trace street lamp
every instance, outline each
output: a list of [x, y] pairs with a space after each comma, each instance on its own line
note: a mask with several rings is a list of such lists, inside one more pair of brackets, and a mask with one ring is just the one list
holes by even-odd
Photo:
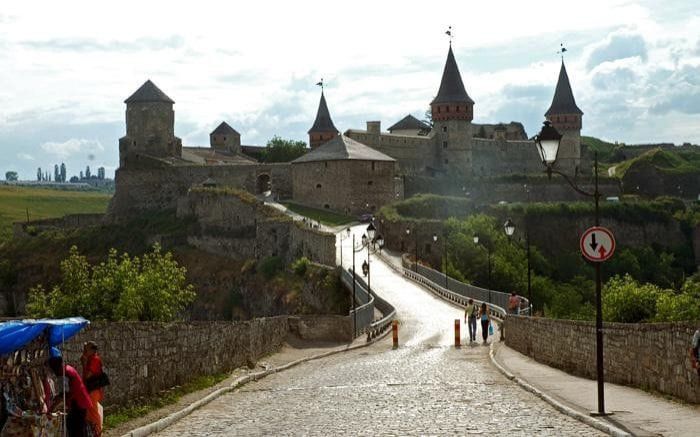
[[[532, 306], [531, 283], [531, 265], [530, 250], [529, 233], [526, 225], [525, 234], [526, 243], [527, 265], [527, 288], [529, 305]], [[509, 238], [513, 236], [515, 231], [516, 226], [514, 222], [509, 218], [508, 218], [504, 224], [504, 229], [505, 233]]]
[[376, 240], [378, 245], [379, 245], [379, 248], [380, 254], [385, 243], [384, 238], [380, 235], [379, 235]]
[[[418, 270], [418, 245], [417, 226], [415, 232], [414, 230], [415, 248], [415, 263], [414, 270], [417, 274]], [[411, 230], [407, 227], [405, 232], [407, 236], [411, 234]]]
[[[482, 246], [486, 249], [487, 253], [488, 271], [488, 289], [489, 303], [491, 303], [491, 250], [486, 244], [482, 243]], [[473, 239], [474, 244], [477, 245], [479, 244], [479, 236], [476, 234], [474, 234]]]
[[349, 238], [350, 236], [350, 229], [349, 227], [345, 229], [347, 236], [348, 237], [344, 237], [344, 234], [341, 230], [340, 237], [340, 262], [341, 270], [343, 270], [343, 242], [345, 238]]
[[[600, 226], [599, 201], [601, 196], [598, 185], [598, 167], [597, 152], [594, 152], [594, 189], [592, 193], [581, 189], [573, 183], [567, 175], [552, 168], [556, 161], [562, 135], [553, 127], [549, 121], [544, 121], [541, 132], [533, 138], [539, 155], [546, 168], [547, 175], [551, 179], [552, 173], [558, 174], [579, 194], [593, 198], [595, 207], [595, 226]], [[595, 262], [596, 290], [596, 368], [597, 378], [598, 412], [594, 415], [606, 415], [604, 403], [604, 378], [603, 345], [602, 303], [601, 292], [601, 263]]]
[[[445, 289], [449, 291], [448, 284], [448, 277], [446, 269], [447, 265], [447, 240], [444, 233], [443, 234], [443, 258], [442, 262], [443, 266], [443, 270], [445, 279]], [[438, 236], [437, 234], [433, 234], [433, 240], [436, 244], [438, 240]]]
[[[363, 273], [367, 276], [368, 294], [368, 302], [370, 297], [371, 291], [371, 281], [370, 258], [370, 243], [374, 243], [374, 238], [376, 234], [376, 229], [373, 223], [371, 221], [366, 230], [366, 234], [362, 236], [362, 242], [367, 248], [367, 259], [363, 267]], [[365, 266], [366, 264], [366, 273], [365, 270]]]

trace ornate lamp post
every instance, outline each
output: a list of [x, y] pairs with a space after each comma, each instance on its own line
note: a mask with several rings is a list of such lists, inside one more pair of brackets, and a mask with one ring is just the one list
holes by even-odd
[[376, 240], [377, 244], [378, 244], [380, 253], [381, 253], [382, 249], [384, 246], [385, 242], [382, 236], [380, 235], [379, 235]]
[[[482, 246], [486, 249], [487, 253], [488, 271], [488, 297], [489, 303], [493, 303], [491, 301], [491, 250], [486, 244], [482, 243]], [[474, 234], [473, 239], [474, 244], [477, 245], [479, 244], [479, 236], [476, 234]]]
[[[593, 198], [595, 207], [595, 226], [600, 226], [599, 207], [599, 201], [601, 196], [598, 185], [598, 169], [597, 152], [594, 153], [594, 189], [592, 193], [581, 189], [573, 183], [567, 175], [553, 168], [556, 161], [562, 135], [553, 127], [549, 121], [544, 121], [541, 132], [533, 138], [539, 155], [550, 179], [553, 173], [560, 176], [577, 192], [582, 195]], [[596, 362], [598, 405], [598, 411], [593, 415], [606, 415], [604, 401], [604, 378], [603, 345], [602, 303], [601, 294], [601, 268], [600, 263], [596, 261], [595, 265], [596, 290]]]
[[[414, 232], [415, 244], [415, 263], [414, 270], [417, 274], [418, 270], [417, 268], [418, 266], [418, 243], [417, 226]], [[407, 227], [405, 231], [407, 236], [411, 234], [411, 230]]]
[[[531, 283], [531, 266], [529, 234], [526, 227], [525, 233], [526, 243], [527, 265], [527, 287], [528, 299], [530, 306], [532, 306]], [[505, 233], [509, 238], [513, 236], [516, 228], [515, 224], [509, 217], [504, 224], [504, 229]]]
[[[448, 282], [448, 277], [446, 269], [447, 257], [447, 240], [445, 235], [443, 232], [443, 260], [442, 258], [443, 269], [445, 280], [445, 289], [449, 291]], [[438, 236], [437, 234], [433, 234], [433, 240], [436, 244], [438, 240]]]

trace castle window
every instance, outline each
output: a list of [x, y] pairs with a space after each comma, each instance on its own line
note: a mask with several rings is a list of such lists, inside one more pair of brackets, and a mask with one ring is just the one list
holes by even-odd
[[444, 164], [448, 164], [448, 159], [446, 159], [448, 158], [444, 159]]
[[442, 129], [442, 130], [445, 134], [448, 130], [448, 127], [447, 126], [443, 126]]
[[322, 188], [322, 185], [320, 184], [316, 184], [316, 188], [318, 189]]
[[373, 181], [369, 180], [371, 181], [368, 181], [368, 186], [372, 186], [373, 185]]
[[443, 148], [447, 149], [446, 148], [448, 147], [448, 143], [447, 141], [443, 141], [442, 144]]
[[459, 112], [460, 107], [458, 106], [456, 106], [456, 110], [455, 108], [456, 112]]
[[374, 172], [375, 168], [375, 163], [373, 160], [371, 163], [371, 168]]
[[226, 141], [226, 137], [224, 135], [223, 140]]
[[564, 122], [567, 122], [567, 116], [564, 116]]
[[449, 113], [450, 111], [449, 110], [449, 106], [446, 106], [446, 112]]
[[328, 162], [324, 162], [324, 167], [327, 168], [328, 168]]
[[330, 208], [329, 204], [324, 204], [324, 208], [326, 209], [330, 209]]

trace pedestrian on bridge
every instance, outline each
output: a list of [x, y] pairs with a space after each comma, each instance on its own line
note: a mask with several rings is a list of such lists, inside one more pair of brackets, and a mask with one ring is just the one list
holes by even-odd
[[696, 330], [692, 339], [691, 358], [693, 366], [697, 371], [700, 377], [700, 329]]
[[490, 313], [487, 305], [484, 301], [481, 306], [480, 312], [480, 316], [482, 331], [483, 344], [487, 344], [487, 340], [489, 333], [489, 326], [491, 322], [490, 319]]
[[476, 321], [478, 312], [478, 308], [473, 299], [469, 298], [468, 303], [465, 309], [465, 323], [468, 323], [470, 342], [476, 341], [477, 326]]
[[514, 290], [509, 297], [508, 306], [509, 312], [510, 314], [519, 315], [521, 300], [521, 299], [517, 294]]

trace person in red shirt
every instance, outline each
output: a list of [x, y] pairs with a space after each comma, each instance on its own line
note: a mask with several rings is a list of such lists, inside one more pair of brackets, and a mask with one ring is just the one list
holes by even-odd
[[[89, 341], [84, 344], [83, 351], [81, 358], [81, 362], [83, 369], [83, 380], [88, 387], [90, 380], [97, 378], [103, 373], [101, 358], [97, 352], [98, 348], [96, 342]], [[102, 434], [103, 415], [100, 403], [104, 396], [104, 388], [100, 387], [89, 390], [89, 395], [93, 403], [92, 408], [87, 411], [86, 420], [93, 425], [94, 434], [98, 437]]]
[[54, 356], [48, 359], [47, 365], [59, 379], [64, 375], [68, 384], [66, 396], [66, 405], [68, 409], [68, 413], [66, 419], [67, 430], [70, 437], [82, 437], [86, 436], [86, 414], [93, 404], [83, 382], [81, 377], [75, 368], [69, 365], [64, 365], [62, 357], [58, 356]]

